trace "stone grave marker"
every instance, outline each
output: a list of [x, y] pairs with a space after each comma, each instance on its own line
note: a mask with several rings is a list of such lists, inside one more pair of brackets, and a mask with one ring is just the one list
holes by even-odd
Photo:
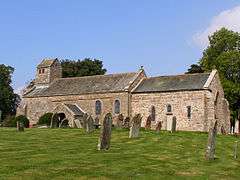
[[171, 130], [171, 134], [172, 133], [176, 131], [176, 126], [177, 120], [175, 116], [172, 118]]
[[98, 129], [100, 125], [99, 122], [99, 118], [97, 116], [94, 121], [95, 130], [96, 129]]
[[217, 121], [215, 121], [214, 126], [210, 128], [208, 136], [208, 140], [206, 152], [205, 157], [206, 160], [214, 160], [215, 150], [216, 139], [217, 133], [217, 123], [218, 125]]
[[168, 115], [166, 119], [166, 129], [167, 131], [171, 131], [172, 127], [172, 123], [173, 117], [169, 115]]
[[130, 118], [128, 117], [127, 116], [124, 120], [123, 124], [123, 128], [129, 128], [130, 126]]
[[151, 129], [151, 123], [152, 119], [151, 116], [148, 116], [147, 121], [146, 119], [145, 130], [147, 130]]
[[234, 133], [238, 134], [239, 132], [239, 120], [235, 120], [235, 124]]
[[131, 125], [129, 133], [129, 138], [135, 138], [139, 137], [139, 133], [141, 125], [141, 122], [142, 118], [140, 114], [138, 114], [134, 116], [131, 122]]
[[117, 128], [122, 128], [123, 127], [124, 117], [122, 114], [120, 114], [117, 116], [116, 125]]
[[98, 150], [108, 150], [110, 147], [111, 134], [112, 122], [112, 117], [111, 113], [108, 113], [105, 117], [102, 124], [101, 129], [101, 131], [98, 144]]
[[238, 141], [235, 141], [234, 150], [234, 159], [237, 159], [238, 155], [237, 153], [238, 151]]
[[87, 117], [89, 118], [86, 119], [86, 132], [89, 133], [93, 132], [94, 130], [94, 122], [92, 116], [91, 115]]
[[156, 129], [155, 129], [158, 134], [161, 130], [162, 126], [162, 122], [160, 121], [158, 121], [156, 125]]
[[17, 121], [17, 131], [23, 132], [24, 130], [24, 124], [21, 122]]

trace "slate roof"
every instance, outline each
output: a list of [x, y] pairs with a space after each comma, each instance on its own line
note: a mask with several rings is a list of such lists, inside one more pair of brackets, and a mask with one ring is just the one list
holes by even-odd
[[113, 74], [107, 75], [85, 76], [86, 77], [65, 78], [57, 79], [51, 83], [49, 87], [37, 87], [28, 93], [23, 96], [25, 97], [32, 97], [53, 96], [72, 95], [87, 94], [94, 93], [113, 92], [117, 92], [126, 91], [129, 89], [126, 89], [134, 80], [137, 76], [139, 72], [135, 72], [131, 73]]
[[133, 91], [134, 93], [153, 92], [164, 92], [173, 91], [192, 90], [197, 90], [204, 89], [204, 85], [209, 77], [210, 73], [202, 73], [198, 74], [188, 74], [172, 76], [168, 76], [152, 77], [144, 79], [137, 88]]
[[81, 109], [79, 109], [76, 105], [72, 104], [63, 104], [66, 106], [72, 111], [74, 115], [76, 115], [83, 116], [84, 114], [83, 110], [82, 112]]
[[40, 68], [49, 67], [58, 59], [45, 59], [36, 67]]

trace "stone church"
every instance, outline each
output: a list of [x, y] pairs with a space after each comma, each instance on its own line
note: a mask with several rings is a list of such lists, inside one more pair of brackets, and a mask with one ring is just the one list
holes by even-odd
[[18, 115], [22, 114], [28, 117], [31, 125], [36, 124], [41, 116], [46, 113], [50, 112], [62, 114], [68, 118], [70, 127], [75, 127], [74, 118], [85, 113], [90, 114], [93, 118], [97, 118], [101, 121], [104, 116], [110, 112], [115, 117], [121, 114], [125, 117], [130, 118], [139, 113], [143, 116], [142, 125], [144, 128], [147, 117], [151, 116], [153, 125], [159, 121], [162, 121], [162, 129], [167, 129], [167, 121], [171, 119], [175, 116], [177, 120], [177, 130], [190, 131], [207, 131], [217, 118], [219, 127], [217, 131], [223, 130], [229, 133], [230, 125], [230, 113], [227, 100], [224, 97], [224, 93], [216, 69], [209, 73], [176, 75], [170, 76], [147, 77], [143, 68], [136, 72], [80, 77], [66, 78], [62, 78], [62, 70], [60, 62], [56, 59], [45, 59], [37, 66], [36, 77], [34, 81], [24, 91], [21, 104], [18, 109]]

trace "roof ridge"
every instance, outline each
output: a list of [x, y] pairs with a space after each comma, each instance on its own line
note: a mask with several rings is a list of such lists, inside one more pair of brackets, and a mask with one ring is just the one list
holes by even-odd
[[63, 78], [59, 78], [55, 81], [66, 79], [82, 79], [91, 77], [92, 78], [97, 77], [101, 77], [102, 75], [102, 77], [106, 76], [104, 77], [109, 76], [114, 76], [128, 74], [135, 74], [138, 72], [128, 72], [126, 73], [121, 73], [111, 74], [97, 75], [92, 75], [77, 77], [69, 77]]
[[166, 77], [173, 77], [186, 76], [200, 75], [205, 74], [203, 75], [209, 74], [210, 76], [210, 72], [205, 72], [203, 73], [199, 73], [185, 74], [169, 75], [157, 76], [148, 77], [147, 79], [155, 78]]

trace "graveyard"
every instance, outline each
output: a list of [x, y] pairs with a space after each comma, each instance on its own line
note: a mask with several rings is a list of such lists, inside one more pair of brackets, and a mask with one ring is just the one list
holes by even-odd
[[[0, 133], [1, 139], [0, 144], [1, 148], [0, 159], [1, 164], [0, 169], [0, 179], [93, 179], [157, 179], [161, 178], [184, 179], [238, 179], [240, 175], [239, 167], [240, 163], [240, 158], [234, 159], [234, 143], [240, 138], [230, 135], [217, 135], [215, 157], [214, 161], [208, 161], [204, 158], [209, 134], [201, 132], [189, 132], [179, 131], [172, 133], [165, 131], [155, 131], [141, 128], [137, 138], [129, 138], [129, 129], [120, 129], [112, 128], [111, 133], [111, 141], [109, 150], [99, 151], [97, 147], [100, 131], [99, 129], [89, 133], [82, 129], [74, 129], [70, 128], [62, 129], [43, 129], [33, 128], [29, 129], [25, 128], [23, 133], [16, 131], [16, 128], [1, 128]], [[240, 155], [240, 147], [237, 153]]]

